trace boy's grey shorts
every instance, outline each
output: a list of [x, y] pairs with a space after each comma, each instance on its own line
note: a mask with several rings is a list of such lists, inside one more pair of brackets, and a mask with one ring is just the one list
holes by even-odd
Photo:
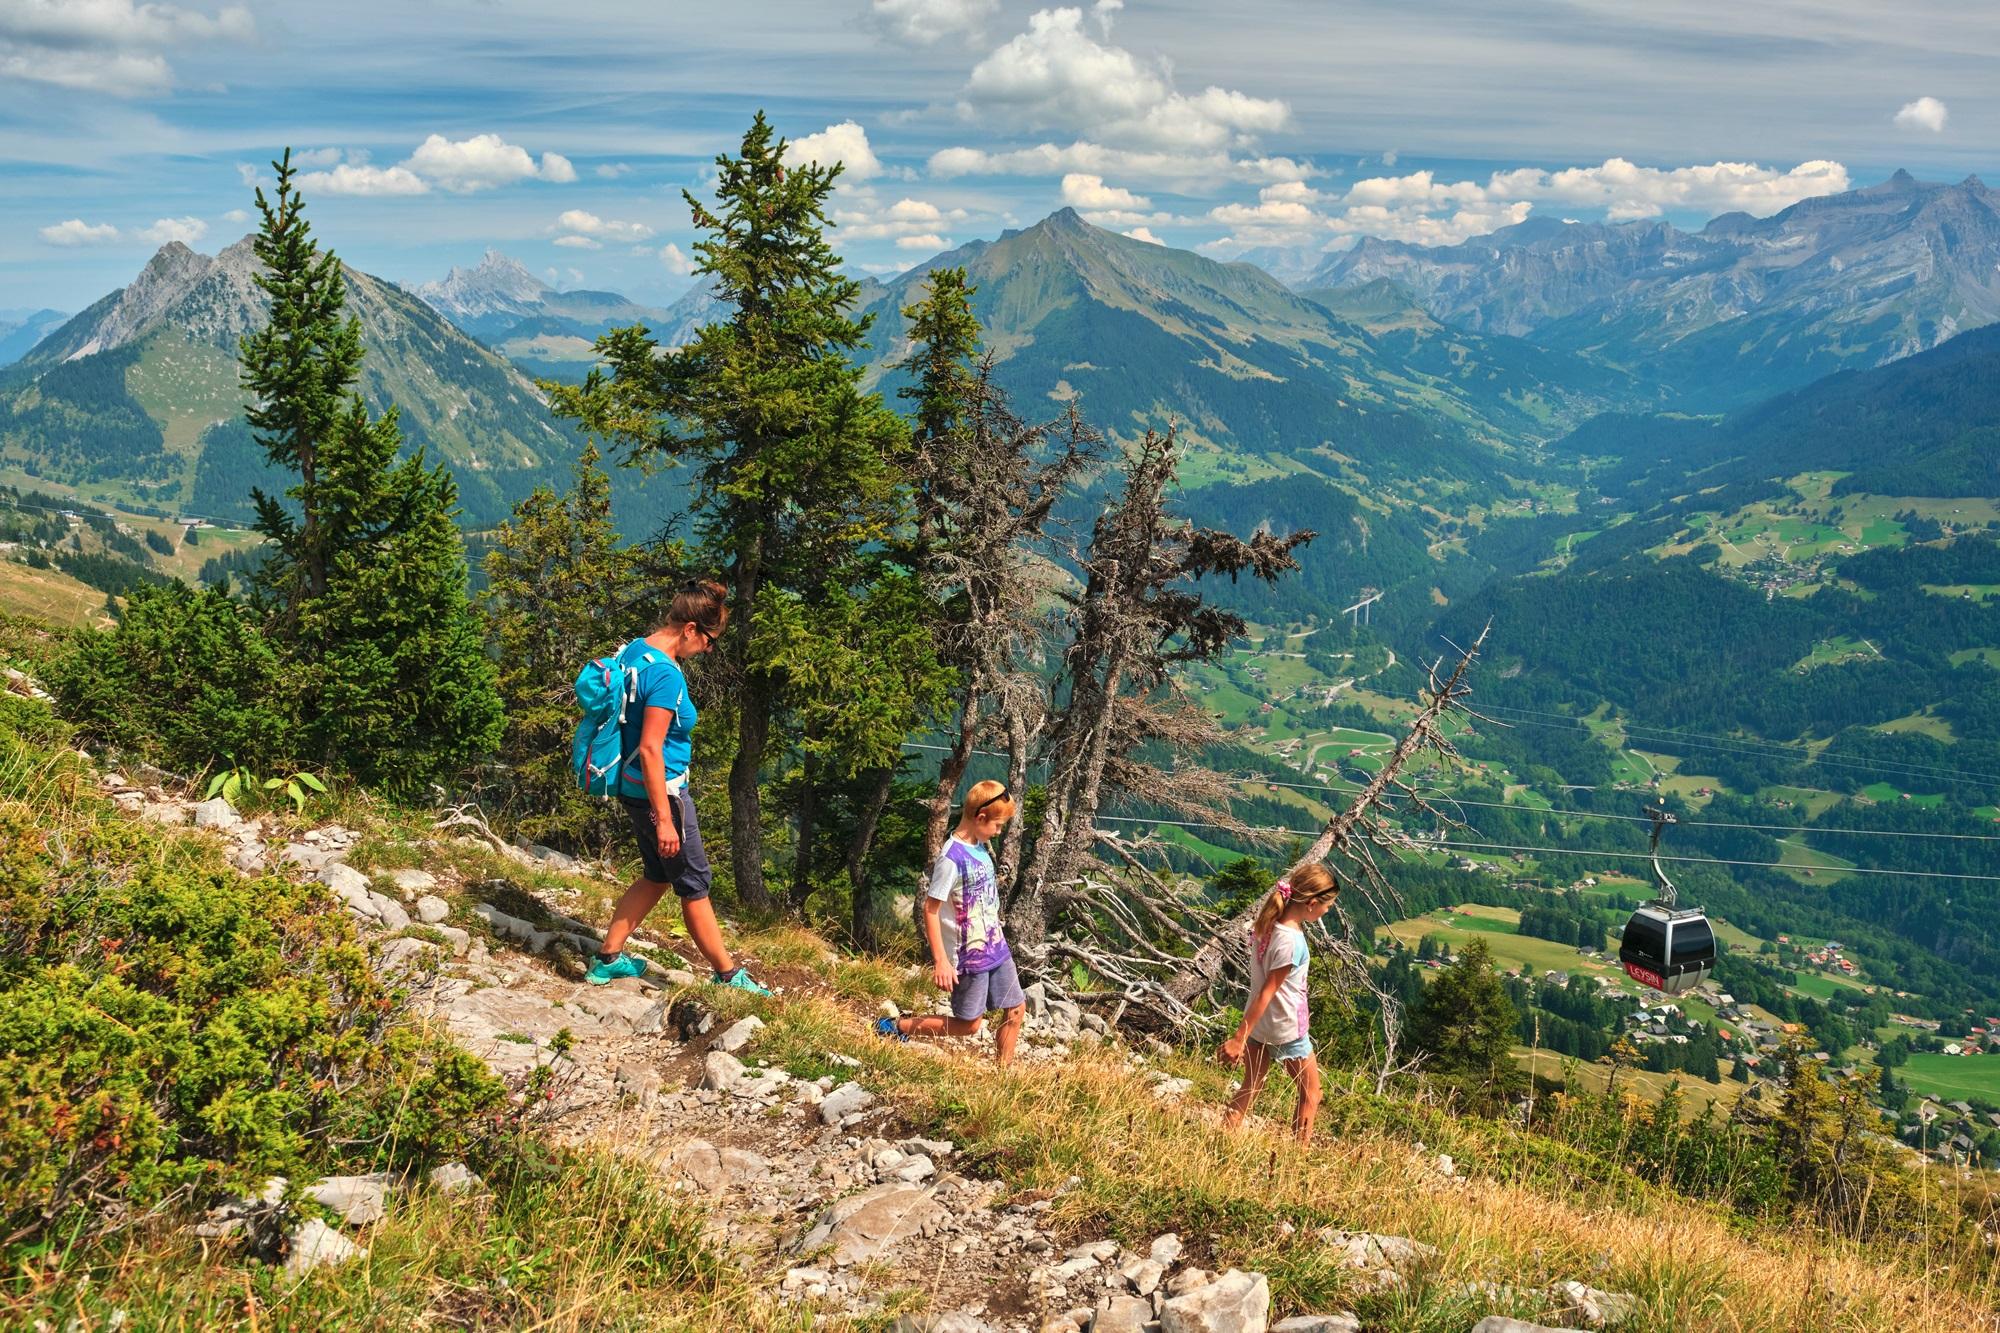
[[975, 1020], [994, 1009], [1010, 1009], [1025, 1004], [1025, 997], [1014, 960], [1011, 955], [996, 967], [985, 971], [960, 975], [951, 992], [950, 1003], [953, 1016], [962, 1020]]

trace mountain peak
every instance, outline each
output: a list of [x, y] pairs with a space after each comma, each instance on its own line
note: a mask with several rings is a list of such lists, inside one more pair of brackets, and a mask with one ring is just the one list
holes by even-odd
[[1056, 231], [1080, 232], [1094, 229], [1081, 216], [1074, 207], [1066, 206], [1048, 215], [1035, 229], [1045, 229]]
[[476, 266], [468, 268], [453, 266], [442, 281], [421, 284], [414, 294], [448, 317], [459, 321], [489, 314], [525, 315], [531, 313], [545, 295], [555, 290], [515, 259], [494, 248], [487, 249]]

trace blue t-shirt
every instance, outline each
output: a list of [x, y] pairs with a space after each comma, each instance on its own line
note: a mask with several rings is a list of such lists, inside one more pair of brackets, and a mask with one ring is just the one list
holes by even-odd
[[[626, 719], [624, 748], [631, 757], [625, 768], [625, 795], [637, 798], [645, 798], [644, 773], [637, 756], [647, 708], [662, 708], [674, 714], [661, 748], [665, 774], [669, 781], [687, 772], [691, 759], [691, 738], [698, 716], [681, 669], [669, 656], [640, 639], [629, 644], [617, 655], [620, 665], [640, 667], [637, 698]], [[648, 651], [653, 655], [650, 663], [643, 661]]]

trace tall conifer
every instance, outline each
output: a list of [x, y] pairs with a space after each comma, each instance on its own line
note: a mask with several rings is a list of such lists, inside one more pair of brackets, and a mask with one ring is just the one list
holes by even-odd
[[[780, 721], [799, 700], [791, 666], [817, 656], [802, 636], [815, 632], [815, 620], [784, 604], [824, 605], [830, 578], [846, 586], [867, 567], [855, 555], [886, 538], [898, 520], [901, 493], [890, 460], [900, 450], [904, 427], [875, 394], [862, 392], [854, 356], [866, 338], [867, 322], [852, 315], [860, 291], [825, 238], [826, 206], [840, 167], [784, 164], [785, 144], [759, 112], [735, 156], [719, 157], [715, 206], [685, 196], [704, 238], [695, 244], [700, 272], [724, 307], [725, 318], [702, 329], [688, 345], [664, 352], [642, 326], [612, 332], [598, 343], [611, 372], [554, 394], [557, 411], [624, 445], [635, 459], [659, 456], [694, 466], [692, 513], [706, 563], [722, 569], [731, 588], [732, 627], [719, 646], [723, 674], [736, 681], [736, 751], [729, 776], [731, 861], [737, 893], [752, 910], [772, 906], [763, 865], [764, 821], [760, 774], [784, 733]], [[782, 636], [762, 632], [766, 618], [784, 623]]]
[[257, 191], [259, 284], [272, 300], [268, 324], [241, 342], [242, 381], [252, 397], [247, 420], [271, 462], [297, 475], [282, 499], [254, 491], [260, 530], [272, 546], [256, 582], [272, 641], [286, 663], [308, 756], [379, 786], [410, 791], [443, 777], [496, 744], [502, 721], [493, 670], [466, 596], [466, 556], [454, 519], [458, 494], [449, 471], [428, 466], [421, 449], [398, 463], [402, 442], [394, 408], [374, 418], [355, 389], [363, 353], [358, 319], [347, 314], [341, 262], [312, 239], [288, 152], [278, 163], [275, 197]]

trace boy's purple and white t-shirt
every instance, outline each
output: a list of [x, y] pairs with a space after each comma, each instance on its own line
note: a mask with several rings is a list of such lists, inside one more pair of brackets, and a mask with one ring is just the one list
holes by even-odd
[[960, 974], [980, 973], [998, 967], [1012, 956], [1002, 930], [1002, 914], [993, 862], [984, 848], [962, 841], [955, 834], [947, 840], [933, 864], [927, 888], [928, 897], [945, 902], [939, 919], [946, 956]]
[[1250, 995], [1256, 996], [1270, 973], [1288, 965], [1292, 969], [1279, 985], [1268, 1007], [1251, 1033], [1251, 1039], [1269, 1046], [1284, 1046], [1309, 1036], [1307, 973], [1310, 955], [1304, 933], [1295, 926], [1275, 922], [1268, 937], [1260, 941], [1253, 936], [1250, 963]]

